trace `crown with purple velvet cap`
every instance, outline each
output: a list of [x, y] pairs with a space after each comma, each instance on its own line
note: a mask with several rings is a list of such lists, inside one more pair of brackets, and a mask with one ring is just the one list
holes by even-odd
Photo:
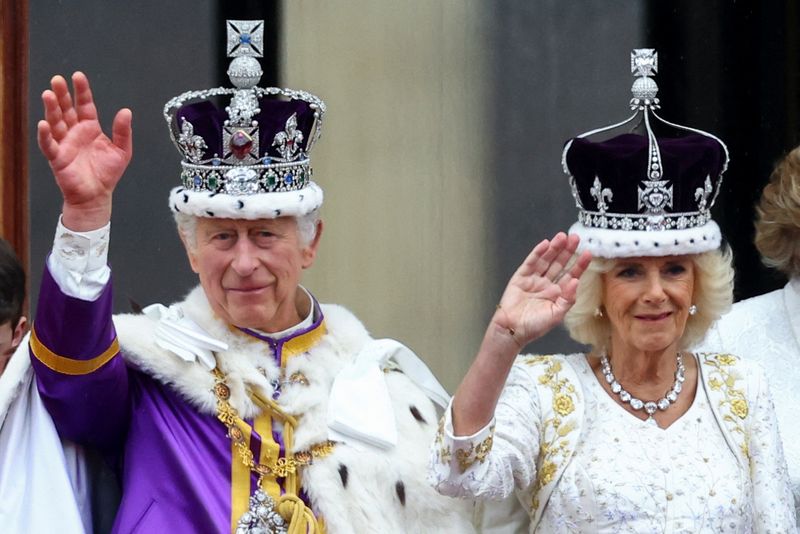
[[[633, 115], [624, 121], [587, 132], [567, 141], [562, 156], [562, 165], [569, 178], [572, 191], [579, 213], [578, 220], [569, 231], [581, 236], [581, 247], [600, 257], [662, 256], [700, 253], [718, 248], [722, 240], [719, 226], [711, 219], [710, 210], [719, 192], [729, 158], [725, 143], [710, 133], [666, 121], [655, 113], [659, 107], [658, 88], [651, 76], [657, 72], [657, 53], [652, 49], [635, 49], [631, 55], [631, 68], [635, 77], [630, 104]], [[644, 122], [646, 135], [626, 133], [604, 141], [592, 142], [587, 137], [628, 124], [638, 117]], [[687, 134], [676, 138], [656, 137], [651, 126], [651, 117]]]
[[[323, 201], [323, 190], [313, 181], [309, 153], [320, 134], [325, 105], [321, 99], [304, 91], [272, 87], [256, 87], [263, 73], [258, 60], [263, 54], [263, 21], [228, 20], [227, 25], [227, 54], [232, 60], [227, 72], [234, 88], [221, 87], [184, 93], [168, 101], [163, 111], [173, 142], [182, 156], [181, 185], [172, 189], [169, 202], [172, 210], [202, 217], [254, 219], [305, 215], [319, 208]], [[229, 98], [229, 104], [223, 108], [216, 103]]]

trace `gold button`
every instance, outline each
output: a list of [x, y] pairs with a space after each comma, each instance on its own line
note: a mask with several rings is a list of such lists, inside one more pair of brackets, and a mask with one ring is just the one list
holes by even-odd
[[668, 501], [672, 501], [673, 499], [673, 494], [669, 493], [666, 494], [666, 498]]

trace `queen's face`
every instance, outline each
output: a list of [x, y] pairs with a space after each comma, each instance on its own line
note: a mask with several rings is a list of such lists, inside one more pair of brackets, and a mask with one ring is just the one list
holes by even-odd
[[676, 347], [684, 331], [694, 293], [694, 265], [690, 256], [624, 258], [617, 261], [611, 270], [603, 275], [603, 304], [606, 315], [611, 324], [611, 340], [614, 351], [620, 348], [639, 351], [660, 351]]
[[231, 219], [199, 218], [196, 229], [196, 245], [186, 247], [192, 268], [199, 276], [201, 284], [212, 308], [218, 317], [230, 324], [270, 332], [278, 332], [300, 322], [296, 300], [302, 270], [311, 266], [314, 260], [319, 238], [319, 230], [311, 244], [302, 244], [296, 219], [287, 216], [275, 219], [245, 220]]

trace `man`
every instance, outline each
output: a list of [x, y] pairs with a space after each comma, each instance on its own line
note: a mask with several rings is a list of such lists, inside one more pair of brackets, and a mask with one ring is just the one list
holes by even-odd
[[[312, 266], [324, 227], [318, 217], [323, 192], [310, 178], [309, 150], [317, 138], [325, 107], [320, 99], [300, 91], [254, 87], [260, 77], [259, 55], [264, 25], [253, 21], [228, 21], [229, 75], [236, 88], [189, 92], [170, 101], [164, 109], [172, 138], [183, 157], [182, 186], [172, 189], [170, 201], [189, 260], [201, 283], [181, 304], [146, 307], [144, 315], [111, 318], [110, 270], [106, 264], [113, 193], [132, 155], [131, 111], [124, 109], [116, 114], [110, 139], [101, 131], [87, 77], [73, 74], [74, 101], [63, 78], [56, 76], [43, 96], [45, 119], [38, 124], [38, 141], [65, 199], [54, 246], [44, 277], [30, 344], [40, 392], [62, 435], [101, 448], [121, 464], [122, 502], [113, 528], [117, 532], [471, 532], [462, 503], [437, 496], [425, 483], [427, 447], [435, 431], [436, 413], [428, 395], [443, 405], [447, 396], [423, 364], [403, 346], [388, 340], [373, 340], [355, 317], [341, 307], [321, 305], [299, 284], [302, 270]], [[233, 95], [224, 112], [205, 98], [211, 95]]]
[[6, 368], [12, 355], [22, 339], [26, 330], [27, 318], [23, 316], [23, 305], [25, 297], [25, 273], [9, 243], [0, 238], [0, 377]]
[[10, 245], [0, 238], [0, 524], [4, 533], [42, 533], [59, 532], [79, 534], [91, 531], [85, 468], [81, 450], [70, 443], [62, 443], [39, 397], [32, 379], [32, 372], [26, 343], [22, 343], [28, 319], [22, 314], [25, 295], [25, 273]]

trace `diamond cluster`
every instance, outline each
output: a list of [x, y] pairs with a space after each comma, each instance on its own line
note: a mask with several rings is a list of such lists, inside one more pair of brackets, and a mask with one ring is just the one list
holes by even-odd
[[241, 517], [238, 521], [235, 532], [237, 534], [254, 534], [258, 533], [271, 534], [284, 534], [288, 532], [288, 526], [283, 518], [279, 515], [275, 509], [275, 503], [273, 499], [260, 488], [249, 498], [249, 509]]

